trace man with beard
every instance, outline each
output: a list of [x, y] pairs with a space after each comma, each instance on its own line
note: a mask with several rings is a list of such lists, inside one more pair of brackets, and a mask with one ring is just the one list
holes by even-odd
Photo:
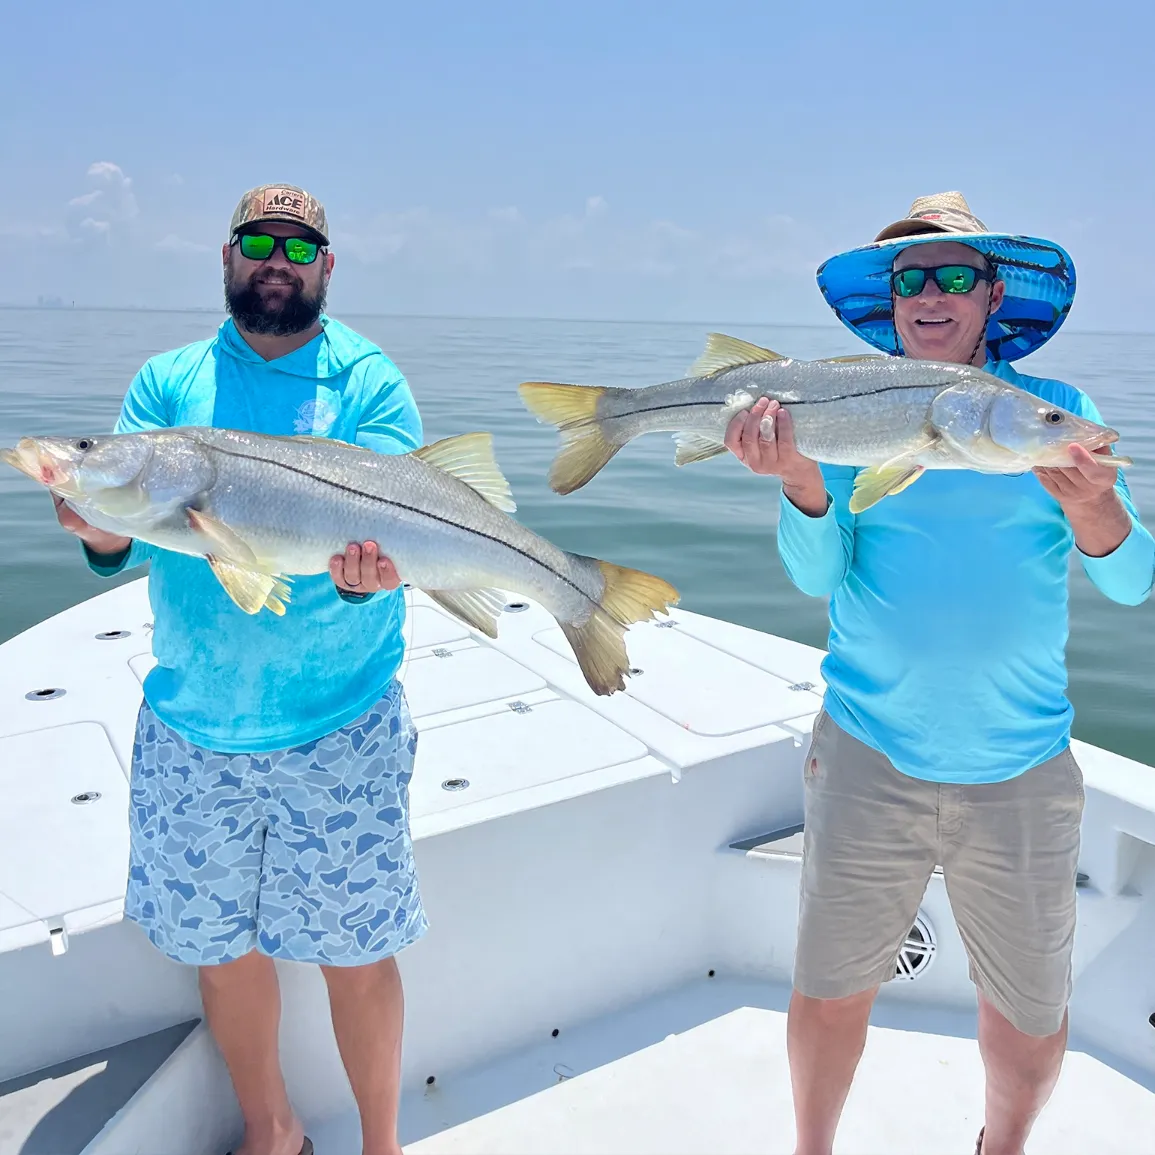
[[[155, 667], [145, 679], [131, 769], [131, 854], [125, 912], [170, 959], [197, 966], [206, 1018], [230, 1072], [246, 1127], [238, 1155], [310, 1155], [312, 1148], [288, 1100], [278, 1058], [279, 994], [274, 958], [319, 964], [326, 979], [336, 1039], [360, 1111], [364, 1155], [396, 1155], [403, 1001], [395, 954], [426, 930], [408, 831], [408, 791], [417, 739], [397, 676], [403, 653], [404, 602], [397, 573], [373, 542], [350, 543], [325, 575], [297, 577], [285, 617], [240, 612], [213, 576], [206, 561], [99, 531], [58, 501], [58, 520], [81, 540], [90, 568], [107, 577], [149, 560]], [[409, 452], [422, 444], [421, 422], [406, 381], [382, 351], [322, 312], [333, 263], [322, 204], [297, 187], [278, 185], [251, 189], [238, 204], [222, 254], [228, 317], [213, 338], [150, 359], [132, 382], [116, 426], [117, 433], [191, 425], [338, 438], [383, 453]]]

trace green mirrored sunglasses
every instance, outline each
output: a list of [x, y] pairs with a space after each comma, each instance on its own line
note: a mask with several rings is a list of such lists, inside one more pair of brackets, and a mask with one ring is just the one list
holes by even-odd
[[260, 261], [268, 259], [279, 248], [283, 251], [287, 260], [292, 263], [302, 265], [310, 264], [315, 261], [321, 246], [318, 242], [299, 237], [283, 237], [260, 233], [242, 233], [236, 239], [234, 243], [238, 244], [242, 255], [248, 259]]
[[939, 290], [945, 294], [964, 294], [973, 290], [977, 281], [994, 282], [995, 274], [991, 271], [966, 265], [946, 265], [933, 268], [923, 268], [913, 267], [891, 273], [891, 286], [898, 296], [906, 298], [917, 296], [924, 290], [928, 277], [932, 275]]

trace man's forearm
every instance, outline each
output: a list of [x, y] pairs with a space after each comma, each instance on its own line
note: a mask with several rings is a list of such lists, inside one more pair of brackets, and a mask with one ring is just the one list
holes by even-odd
[[1063, 508], [1074, 533], [1077, 547], [1085, 555], [1092, 557], [1104, 557], [1115, 551], [1127, 537], [1132, 527], [1131, 517], [1113, 488], [1096, 501]]

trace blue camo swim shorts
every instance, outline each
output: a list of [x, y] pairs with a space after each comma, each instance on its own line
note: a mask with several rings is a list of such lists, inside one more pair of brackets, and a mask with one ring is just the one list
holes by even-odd
[[163, 953], [180, 962], [201, 965], [229, 962], [255, 949], [276, 958], [330, 965], [362, 965], [393, 955], [420, 937], [428, 927], [418, 891], [409, 827], [409, 787], [418, 740], [400, 684], [394, 681], [377, 704], [345, 728], [299, 747], [259, 754], [228, 754], [197, 747], [170, 730], [144, 702], [139, 714], [131, 775], [130, 831], [131, 845], [125, 916], [139, 924]]

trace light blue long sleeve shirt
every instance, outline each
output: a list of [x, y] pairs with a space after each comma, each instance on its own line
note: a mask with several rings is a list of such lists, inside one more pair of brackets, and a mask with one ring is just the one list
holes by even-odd
[[[855, 516], [847, 508], [858, 468], [821, 465], [830, 501], [825, 516], [810, 518], [783, 496], [778, 531], [779, 554], [793, 583], [807, 595], [830, 597], [830, 636], [822, 671], [827, 687], [824, 706], [835, 724], [888, 757], [898, 770], [916, 778], [945, 783], [984, 783], [1009, 779], [1061, 752], [1069, 743], [1073, 709], [1067, 698], [1068, 567], [1075, 536], [1061, 508], [1032, 473], [1002, 477], [963, 470], [928, 470], [912, 486]], [[1115, 488], [1131, 519], [1130, 533], [1107, 557], [1079, 556], [1087, 576], [1109, 599], [1127, 605], [1138, 605], [1150, 595], [1155, 567], [1155, 540], [1140, 523], [1121, 470]], [[1102, 421], [1089, 397], [1063, 382], [1020, 375], [1006, 361], [985, 366], [1004, 380], [1079, 415]]]
[[[167, 551], [135, 540], [126, 555], [111, 560], [86, 553], [91, 568], [106, 577], [150, 560], [149, 593], [154, 623], [153, 650], [157, 663], [144, 681], [144, 695], [157, 717], [186, 739], [200, 746], [227, 752], [259, 752], [296, 746], [328, 734], [354, 720], [377, 700], [399, 669], [403, 655], [404, 591], [382, 592], [355, 605], [341, 596], [328, 574], [294, 577], [286, 615], [246, 614], [231, 601], [203, 559]], [[324, 317], [322, 334], [287, 356], [266, 362], [247, 345], [230, 319], [223, 323], [215, 337], [150, 359], [132, 381], [114, 430], [119, 433], [186, 425], [203, 425], [273, 434], [313, 434], [353, 442], [382, 453], [405, 453], [422, 445], [421, 420], [406, 380], [380, 349], [338, 322]]]

